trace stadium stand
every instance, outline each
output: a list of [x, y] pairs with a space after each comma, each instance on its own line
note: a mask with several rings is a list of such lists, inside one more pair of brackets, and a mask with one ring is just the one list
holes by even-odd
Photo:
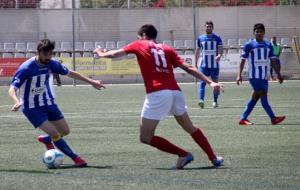
[[291, 39], [286, 37], [282, 37], [284, 38], [281, 38], [280, 43], [282, 45], [283, 49], [282, 51], [285, 52], [291, 52]]
[[173, 47], [173, 44], [171, 40], [163, 40], [163, 44], [166, 44], [172, 47]]
[[107, 47], [105, 45], [105, 42], [103, 41], [96, 41], [95, 44], [95, 48], [98, 47], [103, 48]]
[[106, 41], [106, 47], [105, 45], [106, 49], [112, 50], [110, 49], [116, 49], [117, 45], [116, 47], [116, 42], [114, 41]]
[[194, 48], [196, 44], [196, 40], [194, 43], [194, 40], [184, 40], [184, 47], [187, 49], [194, 49]]
[[228, 48], [228, 53], [236, 53], [239, 51], [237, 50], [238, 46], [237, 39], [228, 39], [227, 44], [227, 45], [229, 49]]
[[17, 52], [18, 53], [15, 53], [14, 57], [17, 57], [15, 58], [20, 57], [25, 57], [25, 53], [27, 48], [26, 47], [26, 43], [24, 42], [18, 42], [15, 44], [15, 48]]
[[118, 49], [124, 47], [126, 45], [126, 41], [117, 41], [117, 47]]
[[83, 49], [85, 52], [83, 52], [83, 57], [91, 57], [92, 55], [92, 53], [90, 52], [86, 52], [88, 51], [93, 51], [95, 47], [94, 44], [94, 42], [89, 41], [85, 41], [83, 44]]
[[4, 51], [5, 51], [2, 56], [4, 57], [2, 58], [12, 58], [14, 57], [12, 52], [16, 51], [15, 50], [15, 43], [9, 42], [4, 42]]

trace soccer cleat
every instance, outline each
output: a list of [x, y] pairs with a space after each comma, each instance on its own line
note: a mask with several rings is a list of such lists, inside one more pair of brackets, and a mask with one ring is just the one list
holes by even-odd
[[198, 105], [202, 110], [204, 107], [204, 101], [202, 100], [200, 100], [198, 104]]
[[254, 124], [247, 119], [242, 119], [239, 121], [239, 125], [252, 125]]
[[86, 161], [84, 160], [79, 156], [78, 156], [73, 159], [73, 160], [75, 164], [76, 167], [86, 167], [87, 165]]
[[217, 108], [218, 107], [218, 103], [217, 102], [213, 102], [212, 106], [213, 108]]
[[182, 169], [188, 164], [194, 160], [192, 159], [194, 159], [192, 154], [190, 153], [188, 153], [187, 156], [183, 157], [179, 157], [176, 165], [176, 169]]
[[44, 137], [45, 136], [42, 135], [38, 136], [38, 141], [44, 144], [45, 145], [47, 150], [55, 149], [55, 148], [52, 142], [47, 142], [49, 143], [46, 142]]
[[218, 157], [212, 161], [212, 164], [216, 167], [222, 166], [222, 164], [224, 161], [223, 157]]
[[287, 117], [283, 116], [280, 116], [273, 118], [271, 121], [272, 124], [275, 125], [280, 123]]

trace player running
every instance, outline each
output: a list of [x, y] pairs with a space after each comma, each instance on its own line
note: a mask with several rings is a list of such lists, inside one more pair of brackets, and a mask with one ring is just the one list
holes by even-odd
[[174, 76], [173, 69], [175, 67], [179, 67], [194, 76], [208, 83], [214, 90], [220, 90], [221, 85], [213, 82], [202, 74], [198, 72], [196, 68], [184, 62], [177, 54], [174, 49], [166, 45], [156, 43], [157, 31], [153, 25], [143, 25], [138, 32], [138, 36], [139, 40], [134, 41], [121, 49], [108, 51], [97, 47], [94, 51], [100, 57], [106, 57], [111, 58], [124, 56], [128, 54], [135, 54], [143, 77], [147, 95], [146, 96], [141, 114], [140, 125], [140, 141], [151, 146], [155, 147], [160, 150], [168, 153], [178, 155], [178, 158], [176, 166], [177, 169], [181, 169], [194, 159], [192, 154], [181, 148], [173, 144], [167, 140], [159, 136], [155, 135], [156, 128], [160, 120], [161, 120], [169, 114], [172, 114], [184, 130], [189, 133], [194, 140], [206, 153], [214, 166], [220, 166], [223, 161], [223, 157], [217, 157], [207, 139], [204, 135], [201, 129], [194, 126], [189, 117], [186, 110], [183, 94], [176, 81]]
[[[217, 35], [213, 33], [213, 28], [214, 26], [212, 21], [206, 21], [205, 25], [206, 29], [206, 34], [200, 35], [197, 40], [196, 59], [196, 66], [201, 73], [208, 77], [210, 76], [213, 82], [218, 82], [219, 78], [219, 64], [221, 57], [223, 53], [223, 46], [221, 38]], [[205, 90], [206, 82], [205, 80], [200, 80], [200, 81], [198, 89], [198, 94], [199, 100], [198, 104], [203, 110], [204, 106]], [[213, 108], [217, 108], [218, 106], [218, 101], [219, 91], [218, 91], [213, 90]], [[200, 50], [202, 55], [200, 58]]]
[[[55, 47], [55, 42], [45, 39], [39, 42], [37, 46], [37, 55], [29, 59], [20, 66], [12, 80], [11, 86], [9, 90], [9, 96], [13, 99], [14, 103], [11, 111], [18, 111], [21, 107], [23, 113], [35, 128], [39, 128], [48, 135], [38, 137], [38, 139], [41, 143], [45, 144], [47, 149], [54, 149], [54, 145], [60, 150], [74, 161], [76, 167], [83, 167], [87, 166], [86, 161], [76, 154], [75, 154], [62, 137], [68, 135], [70, 131], [69, 127], [62, 113], [56, 104], [55, 100], [55, 96], [52, 85], [53, 81], [53, 74], [67, 75], [68, 77], [84, 81], [90, 84], [95, 88], [100, 90], [104, 86], [101, 81], [93, 80], [86, 77], [76, 72], [69, 70], [57, 61], [52, 59], [53, 51]], [[20, 91], [20, 100], [17, 95], [17, 91]]]
[[248, 60], [248, 74], [249, 82], [253, 89], [252, 96], [248, 102], [240, 118], [239, 125], [250, 125], [254, 124], [247, 119], [259, 99], [261, 99], [262, 106], [267, 113], [271, 120], [271, 123], [275, 125], [281, 122], [285, 119], [285, 116], [276, 117], [273, 112], [269, 104], [267, 96], [268, 92], [268, 75], [270, 67], [270, 58], [271, 60], [271, 65], [274, 69], [278, 76], [278, 80], [280, 84], [283, 82], [278, 63], [273, 53], [273, 49], [271, 44], [264, 40], [265, 28], [263, 24], [259, 23], [254, 25], [253, 31], [255, 39], [250, 41], [245, 44], [241, 57], [242, 57], [236, 81], [238, 85], [242, 83], [242, 72], [247, 58]]

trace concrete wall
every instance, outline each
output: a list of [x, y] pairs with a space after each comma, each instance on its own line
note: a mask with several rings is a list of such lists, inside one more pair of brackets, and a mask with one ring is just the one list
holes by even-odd
[[[75, 35], [77, 41], [121, 40], [129, 41], [136, 38], [136, 31], [142, 24], [149, 23], [154, 24], [159, 30], [159, 40], [186, 39], [193, 39], [193, 12], [192, 8], [172, 8], [168, 9], [79, 9], [75, 10]], [[212, 20], [215, 24], [215, 32], [225, 39], [234, 38], [252, 38], [252, 28], [254, 23], [261, 22], [265, 24], [267, 28], [267, 37], [274, 35], [281, 37], [290, 37], [295, 33], [300, 34], [300, 7], [290, 6], [281, 6], [267, 7], [259, 6], [252, 7], [232, 7], [196, 8], [196, 28], [197, 34], [203, 33], [203, 25], [206, 20]], [[0, 12], [0, 42], [13, 41], [36, 41], [44, 37], [47, 37], [57, 41], [72, 41], [72, 14], [71, 10], [65, 9], [60, 10], [26, 9], [2, 9]]]

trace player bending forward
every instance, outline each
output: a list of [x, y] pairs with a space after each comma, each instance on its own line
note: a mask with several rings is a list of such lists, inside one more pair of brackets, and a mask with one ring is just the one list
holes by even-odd
[[201, 129], [194, 126], [189, 117], [185, 105], [185, 101], [182, 93], [175, 79], [173, 71], [173, 67], [180, 67], [188, 73], [208, 83], [213, 89], [218, 90], [223, 86], [210, 80], [202, 74], [198, 72], [196, 68], [184, 62], [177, 54], [174, 49], [166, 45], [156, 43], [157, 31], [153, 25], [143, 25], [138, 32], [139, 39], [129, 44], [122, 49], [107, 51], [100, 48], [95, 49], [94, 52], [100, 57], [114, 58], [124, 56], [128, 54], [135, 54], [143, 77], [147, 95], [146, 96], [141, 114], [140, 125], [140, 141], [151, 146], [155, 147], [160, 150], [168, 153], [178, 155], [178, 160], [176, 166], [177, 169], [181, 169], [194, 159], [192, 154], [161, 137], [155, 135], [155, 130], [160, 120], [169, 114], [173, 115], [180, 126], [191, 135], [194, 140], [206, 153], [214, 166], [221, 166], [223, 161], [223, 157], [217, 157], [203, 133]]
[[[54, 149], [54, 145], [60, 150], [74, 161], [76, 167], [83, 167], [87, 166], [86, 161], [72, 151], [63, 137], [70, 133], [69, 127], [62, 113], [55, 102], [55, 96], [52, 84], [54, 72], [55, 73], [84, 81], [90, 84], [97, 89], [104, 87], [101, 81], [93, 80], [86, 77], [76, 72], [69, 70], [57, 61], [52, 59], [53, 51], [55, 47], [55, 42], [45, 39], [39, 42], [37, 46], [37, 55], [29, 59], [20, 66], [12, 80], [11, 86], [9, 90], [9, 94], [14, 102], [12, 109], [12, 111], [18, 111], [22, 106], [22, 111], [23, 113], [35, 128], [39, 128], [47, 134], [47, 135], [37, 137], [41, 143], [45, 144], [47, 149]], [[20, 101], [17, 95], [18, 89], [20, 92]]]

